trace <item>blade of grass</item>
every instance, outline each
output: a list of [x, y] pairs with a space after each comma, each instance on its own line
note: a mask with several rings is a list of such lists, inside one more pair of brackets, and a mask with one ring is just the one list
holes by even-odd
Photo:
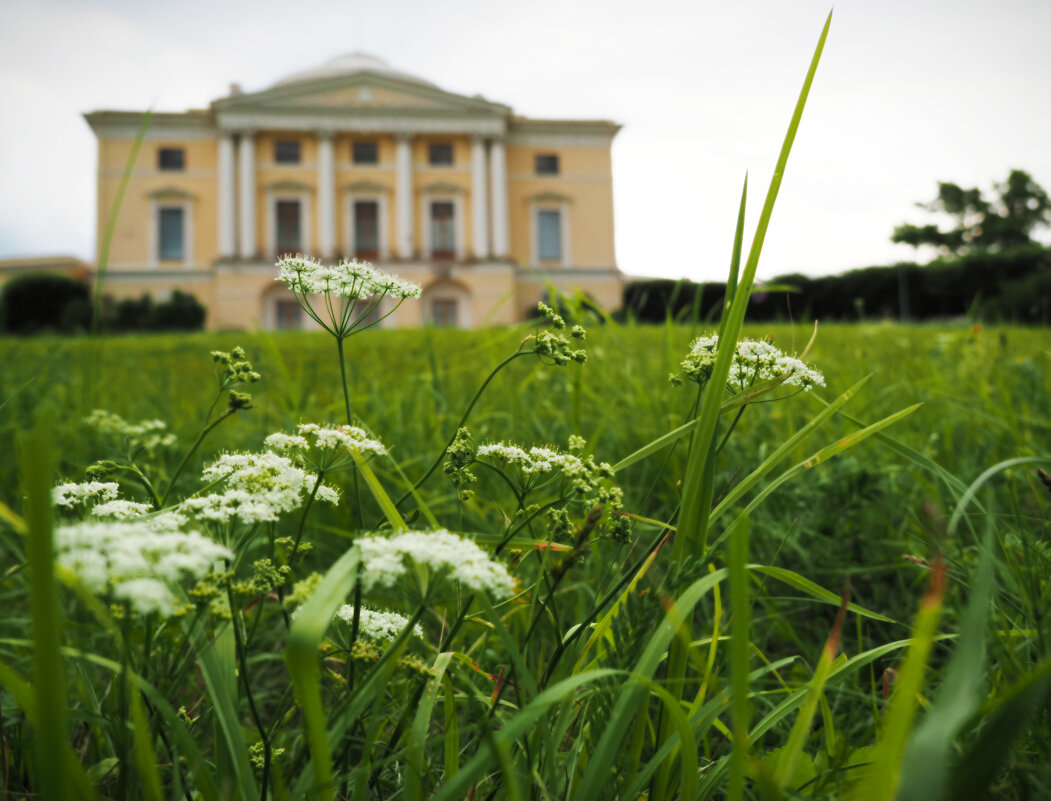
[[69, 797], [71, 789], [65, 761], [53, 757], [69, 746], [66, 721], [67, 689], [64, 664], [61, 656], [62, 620], [54, 565], [51, 493], [56, 456], [52, 433], [55, 429], [53, 414], [45, 411], [39, 414], [32, 434], [21, 438], [22, 484], [25, 495], [25, 520], [28, 530], [25, 543], [28, 572], [30, 616], [33, 644], [33, 686], [47, 690], [37, 694], [36, 757], [41, 793], [46, 800], [60, 801]]
[[732, 251], [730, 272], [727, 280], [724, 305], [720, 320], [720, 325], [718, 333], [721, 338], [724, 333], [725, 325], [729, 315], [729, 311], [735, 298], [739, 276], [742, 249], [747, 197], [748, 176], [746, 172], [743, 184], [736, 226]]
[[127, 680], [128, 690], [131, 702], [131, 721], [133, 732], [133, 750], [136, 767], [142, 782], [144, 796], [151, 801], [163, 801], [160, 776], [157, 767], [157, 759], [153, 745], [149, 722], [144, 710], [140, 693], [128, 675]]
[[746, 514], [735, 521], [732, 528], [728, 533], [731, 612], [730, 665], [731, 708], [733, 747], [731, 755], [730, 778], [727, 794], [728, 801], [741, 801], [744, 796], [744, 783], [749, 751], [748, 730], [750, 715], [748, 669], [750, 646], [750, 622], [749, 579], [746, 568], [748, 555], [749, 519]]

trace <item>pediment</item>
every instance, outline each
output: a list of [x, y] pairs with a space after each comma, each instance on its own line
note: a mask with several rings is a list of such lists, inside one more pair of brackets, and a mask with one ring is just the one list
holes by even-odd
[[510, 111], [508, 107], [479, 98], [459, 95], [433, 87], [384, 75], [362, 72], [351, 75], [325, 78], [274, 87], [260, 92], [237, 95], [215, 101], [212, 105], [216, 110], [282, 112], [379, 112], [397, 110], [423, 112], [488, 113], [505, 116]]

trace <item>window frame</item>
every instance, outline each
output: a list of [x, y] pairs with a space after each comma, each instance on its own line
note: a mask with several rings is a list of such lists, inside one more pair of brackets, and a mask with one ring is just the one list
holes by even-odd
[[312, 238], [313, 234], [311, 214], [311, 194], [306, 191], [300, 192], [284, 190], [267, 192], [267, 252], [276, 258], [278, 253], [277, 230], [277, 203], [283, 201], [298, 201], [300, 209], [300, 224], [301, 246], [298, 252], [307, 253], [312, 252], [313, 244]]
[[[530, 215], [531, 235], [531, 261], [534, 266], [539, 268], [547, 266], [567, 267], [571, 266], [572, 241], [571, 231], [570, 205], [567, 199], [561, 202], [553, 199], [533, 201]], [[556, 212], [560, 213], [561, 237], [561, 259], [557, 260], [547, 259], [543, 261], [540, 257], [540, 212]]]
[[[355, 141], [351, 143], [351, 163], [355, 166], [374, 166], [379, 164], [379, 143], [374, 140], [363, 140], [361, 141]], [[366, 147], [371, 147], [373, 158], [370, 160], [358, 160], [358, 150], [359, 146]]]
[[[455, 149], [452, 142], [428, 142], [427, 163], [429, 167], [450, 167], [455, 166]], [[435, 153], [437, 148], [448, 149], [448, 161], [440, 160], [435, 160]]]
[[[186, 151], [185, 147], [166, 146], [158, 148], [157, 153], [157, 167], [158, 171], [167, 172], [184, 172], [186, 169]], [[178, 153], [177, 164], [165, 164], [165, 155], [171, 156]]]
[[454, 216], [453, 223], [454, 238], [453, 261], [463, 261], [466, 257], [464, 201], [463, 195], [446, 192], [432, 192], [424, 191], [420, 200], [421, 237], [420, 244], [424, 258], [430, 261], [434, 261], [432, 242], [432, 203], [441, 202], [452, 203]]
[[[302, 142], [298, 139], [275, 139], [273, 146], [273, 160], [275, 165], [300, 165], [303, 163], [302, 152]], [[281, 157], [281, 146], [288, 146], [295, 145], [295, 159]]]
[[[561, 173], [560, 157], [558, 153], [536, 153], [534, 156], [534, 171], [537, 176], [559, 176]], [[553, 160], [553, 169], [541, 169], [542, 160]]]
[[[151, 200], [150, 207], [148, 252], [146, 262], [154, 270], [171, 266], [192, 267], [194, 263], [194, 200], [182, 193], [176, 193], [171, 189], [160, 193]], [[179, 259], [161, 259], [161, 209], [181, 209], [183, 214], [183, 257]]]
[[356, 236], [355, 203], [360, 202], [376, 202], [378, 207], [378, 225], [379, 247], [378, 261], [383, 262], [390, 260], [389, 200], [386, 193], [378, 191], [362, 191], [348, 191], [345, 196], [346, 201], [345, 212], [345, 245], [344, 254], [351, 258], [355, 258], [356, 248]]

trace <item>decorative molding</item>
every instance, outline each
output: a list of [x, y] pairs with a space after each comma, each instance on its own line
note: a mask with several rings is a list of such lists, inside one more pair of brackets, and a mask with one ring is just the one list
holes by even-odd
[[533, 172], [517, 172], [509, 174], [509, 180], [517, 182], [536, 181], [549, 181], [571, 183], [609, 183], [613, 180], [610, 173], [600, 174], [561, 174], [556, 176], [550, 175], [538, 175]]
[[532, 203], [569, 204], [573, 202], [573, 198], [569, 196], [553, 191], [548, 190], [537, 193], [526, 198], [526, 202]]
[[147, 193], [147, 197], [154, 200], [191, 201], [195, 200], [196, 196], [192, 193], [186, 190], [172, 186], [167, 186]]
[[264, 185], [265, 189], [271, 192], [296, 193], [311, 193], [316, 190], [312, 184], [285, 179], [273, 182]]
[[[217, 176], [217, 170], [209, 168], [174, 170], [162, 170], [155, 168], [136, 168], [131, 171], [131, 177], [136, 178], [165, 176], [172, 178], [176, 177], [195, 178], [211, 178]], [[101, 167], [98, 171], [99, 177], [122, 177], [125, 172], [123, 168], [115, 167]]]
[[371, 181], [363, 180], [347, 184], [342, 187], [342, 191], [353, 193], [376, 194], [390, 194], [392, 190], [387, 186]]
[[512, 147], [561, 148], [608, 148], [612, 144], [614, 133], [563, 132], [559, 133], [545, 133], [511, 132], [508, 137], [508, 145]]
[[337, 109], [312, 112], [303, 109], [224, 111], [217, 112], [219, 130], [240, 130], [244, 128], [297, 131], [324, 127], [337, 133], [453, 134], [474, 134], [490, 136], [502, 135], [506, 127], [505, 118], [487, 115], [474, 117], [440, 110], [416, 109], [393, 115], [389, 109]]
[[443, 182], [439, 181], [434, 183], [419, 187], [419, 191], [424, 193], [443, 194], [462, 194], [467, 191], [464, 187], [448, 182]]
[[[213, 117], [210, 112], [190, 111], [182, 113], [153, 113], [143, 137], [145, 141], [188, 141], [216, 139], [218, 135]], [[146, 112], [102, 110], [83, 114], [84, 118], [98, 138], [115, 140], [124, 139], [135, 140], [142, 132], [142, 125]]]

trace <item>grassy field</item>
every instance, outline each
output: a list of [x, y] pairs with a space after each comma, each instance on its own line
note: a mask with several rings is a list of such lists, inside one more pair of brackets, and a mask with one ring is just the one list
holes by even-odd
[[[652, 564], [640, 561], [677, 522], [684, 483], [690, 480], [686, 437], [615, 472], [631, 527], [622, 539], [563, 540], [568, 554], [518, 545], [504, 554], [525, 590], [496, 623], [459, 598], [426, 604], [425, 642], [398, 646], [430, 668], [428, 719], [409, 725], [424, 685], [395, 669], [365, 709], [329, 676], [322, 688], [335, 748], [335, 788], [356, 797], [459, 798], [473, 785], [476, 798], [724, 798], [737, 752], [751, 793], [768, 797], [969, 797], [1036, 798], [1051, 794], [1051, 734], [1048, 727], [1048, 493], [1029, 460], [994, 474], [949, 526], [967, 486], [995, 464], [1051, 454], [1051, 337], [1046, 330], [884, 325], [822, 326], [806, 361], [824, 373], [827, 386], [772, 402], [749, 403], [713, 466], [715, 505], [847, 388], [872, 375], [838, 414], [785, 451], [778, 467], [741, 499], [742, 507], [783, 470], [916, 403], [922, 406], [849, 450], [801, 468], [747, 515], [748, 561], [758, 566], [737, 597], [717, 586], [694, 602], [682, 635], [685, 685], [674, 686], [675, 645], [663, 665], [645, 662], [669, 603], [724, 569], [743, 576], [725, 542], [675, 558], [659, 547]], [[238, 412], [208, 435], [176, 483], [175, 497], [201, 488], [200, 470], [222, 451], [259, 451], [266, 436], [308, 422], [341, 424], [345, 413], [335, 345], [327, 334], [194, 334], [85, 340], [37, 339], [0, 342], [0, 498], [7, 507], [5, 598], [13, 611], [3, 623], [3, 745], [13, 753], [4, 786], [34, 787], [26, 718], [10, 676], [31, 676], [32, 649], [27, 649], [26, 556], [10, 520], [33, 515], [25, 505], [28, 432], [43, 417], [58, 456], [52, 480], [83, 481], [87, 465], [120, 455], [117, 443], [82, 424], [92, 409], [168, 423], [179, 443], [151, 458], [154, 484], [164, 484], [197, 434], [216, 389], [210, 351], [242, 345], [262, 380], [250, 386], [254, 408]], [[252, 795], [239, 762], [265, 730], [266, 776], [276, 796], [312, 797], [311, 729], [289, 707], [288, 679], [278, 655], [287, 649], [278, 602], [237, 645], [253, 645], [255, 695], [235, 684], [202, 695], [174, 657], [150, 674], [152, 692], [144, 692], [149, 722], [122, 729], [135, 698], [101, 668], [67, 657], [71, 743], [105, 797], [164, 787], [160, 797], [179, 797], [193, 782], [170, 765], [190, 747], [162, 739], [161, 697], [200, 718], [186, 729], [224, 792]], [[571, 435], [582, 436], [597, 460], [615, 464], [691, 419], [698, 388], [669, 382], [700, 327], [589, 326], [586, 365], [552, 366], [532, 356], [514, 360], [489, 383], [466, 423], [475, 441], [566, 447]], [[391, 456], [369, 462], [379, 484], [396, 500], [439, 455], [485, 377], [534, 330], [367, 332], [348, 341], [350, 402], [355, 418], [390, 448]], [[439, 469], [401, 508], [411, 528], [442, 526], [492, 545], [527, 513], [496, 471], [481, 471], [466, 503]], [[294, 568], [295, 579], [337, 565], [354, 538], [384, 522], [383, 499], [346, 471], [333, 476], [344, 502], [312, 510], [305, 537], [314, 547]], [[64, 644], [146, 673], [158, 631], [126, 632], [141, 655], [123, 657], [68, 586], [62, 593]], [[655, 683], [641, 707], [621, 707], [631, 683], [604, 673], [535, 714], [530, 699], [593, 672], [647, 666]], [[946, 780], [932, 796], [916, 778], [916, 764], [962, 770], [991, 736], [1007, 747], [964, 790]], [[607, 637], [555, 664], [573, 624], [611, 612], [599, 599], [617, 597]], [[970, 597], [980, 589], [995, 598], [966, 642], [979, 656], [965, 673], [952, 661]], [[743, 331], [797, 354], [811, 337], [809, 329], [775, 326]], [[214, 622], [166, 646], [192, 659], [223, 628]], [[856, 776], [892, 764], [902, 786], [870, 795]], [[866, 611], [836, 623], [837, 598], [849, 578], [853, 601]], [[557, 532], [539, 515], [517, 531], [543, 541]], [[736, 714], [754, 725], [747, 747], [731, 748]], [[122, 752], [140, 759], [148, 746], [156, 768], [117, 769]], [[671, 713], [657, 688], [676, 690], [689, 723]], [[729, 687], [743, 678], [749, 708], [731, 710]], [[888, 703], [889, 689], [918, 677], [911, 699]], [[121, 497], [148, 502], [140, 483], [123, 476]], [[831, 631], [840, 638], [838, 662], [819, 659]], [[719, 542], [735, 516], [714, 520], [707, 543]], [[467, 618], [459, 641], [445, 637], [457, 609]], [[357, 728], [332, 730], [347, 707], [357, 710]], [[408, 615], [414, 603], [401, 591], [383, 599]], [[924, 594], [941, 622], [913, 618]], [[602, 735], [606, 725], [623, 727], [624, 741], [613, 745]], [[945, 564], [946, 589], [929, 589], [940, 564]], [[575, 511], [573, 526], [586, 528], [586, 509]], [[670, 731], [693, 747], [667, 746]], [[918, 703], [922, 725], [908, 738]], [[982, 578], [981, 564], [995, 564], [994, 577]], [[751, 650], [734, 658], [734, 641]], [[588, 767], [609, 764], [601, 778]]]

